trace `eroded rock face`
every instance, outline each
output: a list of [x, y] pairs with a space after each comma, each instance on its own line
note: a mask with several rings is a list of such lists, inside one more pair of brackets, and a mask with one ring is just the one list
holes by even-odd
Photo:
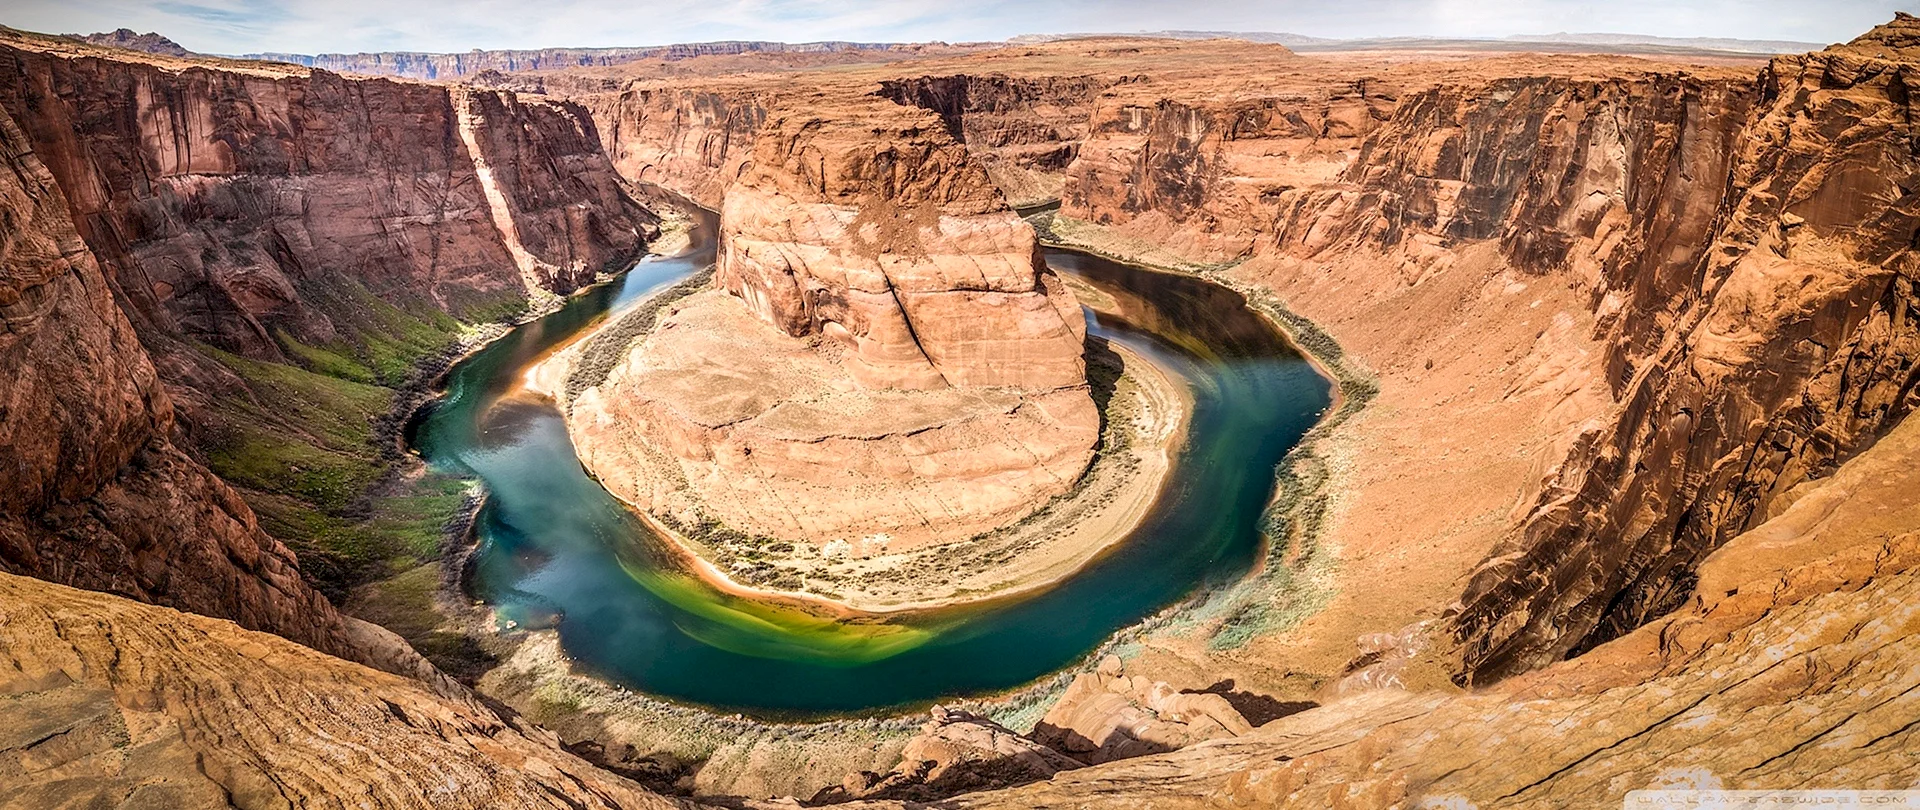
[[1058, 773], [1082, 767], [1081, 763], [982, 717], [961, 710], [934, 706], [931, 719], [901, 752], [901, 762], [893, 771], [883, 774], [864, 772], [849, 777], [844, 784], [823, 790], [809, 801], [814, 804], [830, 804], [859, 799], [894, 799], [926, 801], [965, 792], [1002, 788], [1048, 779]]
[[[1621, 306], [1610, 364], [1621, 405], [1616, 422], [1582, 438], [1529, 516], [1523, 537], [1497, 552], [1469, 587], [1457, 625], [1468, 672], [1482, 676], [1509, 675], [1616, 637], [1679, 605], [1693, 587], [1695, 567], [1714, 549], [1763, 518], [1774, 499], [1803, 481], [1824, 475], [1920, 405], [1920, 326], [1911, 314], [1920, 301], [1912, 236], [1920, 226], [1920, 204], [1905, 188], [1920, 166], [1903, 144], [1912, 137], [1905, 64], [1863, 55], [1845, 46], [1822, 53], [1776, 59], [1760, 79], [1760, 103], [1730, 147], [1729, 196], [1714, 209], [1719, 219], [1698, 262], [1645, 262], [1643, 271], [1611, 282], [1601, 306]], [[1862, 39], [1876, 42], [1911, 22], [1904, 20]], [[1685, 219], [1709, 222], [1704, 210]]]
[[[1343, 101], [1354, 114], [1333, 116], [1328, 102], [1308, 98], [1270, 121], [1298, 128], [1300, 149], [1235, 144], [1237, 102], [1155, 101], [1123, 93], [1080, 150], [1061, 213], [1202, 263], [1248, 258], [1235, 275], [1267, 285], [1384, 371], [1382, 396], [1394, 401], [1472, 365], [1478, 386], [1444, 390], [1451, 409], [1516, 407], [1545, 391], [1557, 391], [1510, 438], [1542, 455], [1533, 473], [1503, 485], [1527, 491], [1501, 530], [1485, 516], [1444, 528], [1436, 537], [1482, 533], [1485, 561], [1465, 585], [1461, 613], [1445, 630], [1461, 644], [1460, 679], [1499, 679], [1613, 638], [1675, 606], [1691, 586], [1690, 571], [1707, 552], [1751, 524], [1778, 492], [1826, 471], [1913, 407], [1912, 202], [1899, 185], [1912, 173], [1900, 63], [1867, 54], [1898, 55], [1903, 19], [1850, 47], [1776, 60], [1759, 81], [1721, 73], [1631, 70], [1612, 76], [1557, 63], [1547, 75], [1388, 81], [1388, 105], [1369, 83]], [[1437, 375], [1408, 339], [1444, 331], [1449, 317], [1491, 336], [1534, 313], [1499, 311], [1500, 288], [1540, 303], [1566, 300], [1565, 324], [1541, 325], [1535, 346], [1518, 354], [1425, 355], [1450, 365]], [[1429, 311], [1425, 299], [1464, 302]], [[1363, 136], [1336, 150], [1339, 132]], [[1362, 505], [1361, 522], [1387, 508]]]
[[978, 75], [958, 74], [882, 81], [879, 94], [897, 102], [922, 107], [938, 114], [954, 138], [966, 144], [970, 153], [982, 163], [990, 178], [1017, 207], [1059, 199], [1066, 169], [1074, 162], [1080, 142], [1086, 138], [1090, 112], [1095, 98], [1112, 84], [1141, 80], [1145, 77], [1065, 76], [1018, 77], [1001, 74]]
[[655, 183], [670, 188], [709, 209], [718, 209], [728, 187], [741, 175], [742, 166], [753, 153], [755, 139], [775, 99], [761, 87], [681, 87], [661, 82], [640, 82], [620, 92], [588, 95], [581, 101], [591, 110], [605, 152], [621, 175], [631, 180]]
[[729, 190], [722, 212], [722, 236], [717, 281], [770, 323], [796, 337], [820, 334], [848, 345], [845, 368], [863, 386], [920, 389], [954, 386], [1010, 386], [1045, 389], [1083, 385], [1085, 323], [1074, 298], [1039, 259], [1033, 231], [1017, 218], [965, 148], [921, 116], [881, 109], [875, 115], [792, 113], [777, 117], [758, 138], [750, 170]]
[[0, 397], [0, 443], [7, 448], [0, 500], [0, 569], [233, 619], [250, 628], [274, 632], [324, 651], [365, 660], [342, 616], [302, 581], [287, 549], [258, 528], [251, 512], [233, 491], [169, 442], [173, 408], [131, 325], [113, 301], [107, 281], [70, 222], [62, 192], [10, 117], [0, 113], [0, 152], [9, 170], [0, 176], [0, 209], [5, 211], [4, 262], [0, 262], [0, 372], [9, 381]]
[[690, 527], [715, 522], [751, 535], [807, 542], [834, 556], [864, 556], [968, 538], [1018, 520], [1071, 488], [1090, 462], [1100, 420], [1086, 382], [1083, 317], [1070, 291], [1039, 259], [1033, 231], [1014, 215], [976, 162], [926, 112], [860, 96], [832, 117], [801, 111], [777, 113], [756, 137], [754, 157], [724, 199], [715, 291], [677, 304], [601, 383], [571, 401], [570, 419], [584, 462], [620, 497]]
[[500, 717], [468, 695], [441, 695], [413, 681], [330, 657], [270, 635], [245, 631], [228, 623], [0, 572], [0, 689], [8, 720], [0, 734], [0, 808], [335, 806], [517, 808], [672, 808], [693, 806], [654, 796], [561, 750], [551, 732]]
[[[455, 95], [445, 88], [280, 69], [253, 72], [187, 68], [43, 52], [21, 39], [0, 50], [0, 105], [10, 111], [66, 193], [79, 232], [100, 259], [130, 317], [149, 341], [186, 337], [249, 357], [286, 361], [277, 334], [315, 345], [381, 328], [365, 300], [372, 296], [406, 309], [435, 309], [459, 316], [478, 315], [544, 291], [565, 292], [632, 258], [655, 227], [652, 216], [622, 195], [584, 110], [563, 103], [523, 102], [508, 94], [479, 91]], [[505, 221], [529, 257], [516, 256], [497, 223]], [[484, 167], [505, 193], [489, 193], [478, 172]]]

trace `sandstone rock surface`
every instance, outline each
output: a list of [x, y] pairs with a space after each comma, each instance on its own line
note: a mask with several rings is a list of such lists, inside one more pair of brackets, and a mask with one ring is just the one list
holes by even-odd
[[1053, 749], [1019, 735], [990, 720], [956, 709], [934, 706], [931, 720], [903, 747], [900, 765], [887, 774], [864, 772], [849, 777], [843, 785], [826, 789], [811, 799], [814, 804], [838, 803], [857, 799], [898, 799], [923, 801], [965, 792], [1007, 787], [1047, 779], [1061, 772], [1079, 768], [1083, 765]]
[[[1769, 789], [1837, 784], [1859, 789], [1908, 789], [1920, 775], [1913, 752], [1920, 729], [1920, 675], [1909, 663], [1920, 650], [1920, 506], [1911, 495], [1920, 482], [1920, 423], [1908, 422], [1824, 480], [1800, 485], [1781, 513], [1721, 546], [1700, 569], [1699, 584], [1684, 608], [1581, 656], [1464, 696], [1373, 690], [1274, 721], [1239, 737], [1063, 773], [1045, 783], [953, 798], [931, 806], [946, 808], [1216, 807], [1351, 808], [1479, 807], [1578, 808], [1619, 805], [1627, 791], [1646, 788]], [[877, 802], [846, 807], [898, 807]]]
[[0, 371], [9, 380], [0, 399], [0, 440], [7, 448], [0, 498], [0, 569], [233, 619], [252, 628], [274, 632], [329, 653], [368, 660], [352, 642], [347, 620], [301, 580], [291, 553], [257, 527], [251, 512], [230, 488], [175, 447], [169, 439], [172, 405], [132, 326], [112, 299], [108, 282], [72, 225], [61, 190], [10, 117], [0, 112], [0, 155], [9, 170], [0, 176], [0, 208], [10, 226], [0, 246], [0, 309], [6, 328], [0, 335]]
[[1072, 488], [1088, 466], [1101, 424], [1086, 382], [1084, 317], [1067, 287], [1040, 261], [1033, 231], [1016, 217], [976, 162], [923, 111], [868, 98], [836, 118], [798, 111], [776, 112], [756, 135], [753, 161], [724, 198], [715, 282], [725, 293], [701, 293], [671, 309], [605, 378], [568, 403], [583, 461], [620, 497], [689, 528], [715, 523], [749, 535], [807, 542], [828, 554], [865, 556], [967, 538], [1012, 523]]
[[550, 732], [500, 717], [471, 696], [438, 694], [419, 683], [321, 654], [278, 637], [241, 629], [229, 623], [0, 572], [0, 696], [8, 721], [0, 732], [0, 807], [22, 810], [59, 807], [182, 808], [236, 807], [683, 808], [691, 805], [654, 796], [561, 750]]

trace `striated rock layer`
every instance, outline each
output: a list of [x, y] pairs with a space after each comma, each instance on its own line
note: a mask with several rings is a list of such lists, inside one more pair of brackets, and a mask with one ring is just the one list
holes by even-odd
[[1089, 464], [1100, 421], [1086, 383], [1083, 317], [1071, 293], [1038, 259], [1036, 240], [965, 151], [923, 113], [868, 99], [871, 110], [827, 118], [804, 112], [776, 113], [757, 136], [753, 162], [725, 196], [715, 283], [727, 292], [700, 294], [673, 308], [603, 381], [571, 401], [570, 414], [583, 459], [616, 495], [689, 526], [715, 521], [747, 534], [802, 540], [863, 555], [961, 539], [1011, 523], [1070, 489]]
[[[1153, 243], [1170, 262], [1240, 262], [1233, 277], [1269, 287], [1381, 373], [1380, 406], [1359, 423], [1447, 444], [1441, 464], [1407, 469], [1383, 440], [1335, 438], [1358, 490], [1329, 529], [1358, 562], [1329, 613], [1302, 628], [1314, 645], [1384, 630], [1370, 584], [1426, 577], [1426, 605], [1399, 621], [1429, 617], [1463, 591], [1457, 614], [1440, 629], [1460, 648], [1452, 669], [1461, 681], [1494, 679], [1543, 665], [1621, 634], [1678, 605], [1701, 558], [1762, 514], [1778, 492], [1829, 471], [1914, 406], [1913, 203], [1900, 179], [1912, 176], [1903, 65], [1885, 44], [1905, 19], [1853, 46], [1775, 60], [1758, 81], [1731, 71], [1677, 70], [1546, 59], [1545, 75], [1499, 75], [1538, 64], [1489, 59], [1487, 76], [1391, 76], [1304, 101], [1164, 97], [1140, 87], [1104, 100], [1067, 182], [1061, 232], [1116, 251]], [[1304, 641], [1261, 640], [1262, 655], [1285, 661]], [[1440, 566], [1406, 564], [1409, 533]], [[1392, 493], [1452, 490], [1460, 496], [1410, 499]]]
[[249, 505], [197, 461], [180, 419], [217, 420], [216, 404], [248, 400], [247, 386], [209, 349], [289, 363], [298, 347], [388, 338], [393, 308], [471, 316], [571, 288], [640, 251], [654, 219], [624, 195], [583, 112], [573, 106], [384, 81], [360, 82], [305, 71], [242, 71], [160, 57], [140, 62], [125, 52], [8, 32], [0, 44], [0, 111], [5, 112], [8, 195], [6, 330], [0, 362], [11, 378], [0, 411], [0, 434], [7, 438], [6, 494], [0, 497], [0, 568], [236, 621], [336, 654], [406, 672], [422, 671], [421, 659], [389, 635], [343, 617], [303, 580], [288, 549], [261, 530]]
[[261, 531], [238, 494], [170, 443], [172, 405], [131, 325], [113, 301], [107, 280], [71, 224], [62, 192], [9, 116], [0, 111], [0, 153], [10, 170], [0, 176], [0, 208], [10, 226], [4, 236], [0, 266], [0, 372], [9, 381], [0, 397], [0, 441], [7, 449], [0, 498], [0, 569], [225, 617], [345, 657], [369, 660], [345, 618], [302, 581], [288, 549]]
[[884, 108], [872, 114], [844, 110], [830, 119], [811, 113], [786, 114], [769, 122], [757, 140], [750, 170], [729, 190], [723, 208], [717, 283], [743, 300], [763, 319], [796, 337], [820, 334], [846, 344], [848, 372], [865, 387], [923, 389], [953, 386], [1009, 386], [1044, 389], [1084, 385], [1084, 320], [1072, 295], [1039, 258], [1036, 239], [961, 145], [941, 130], [929, 130], [924, 116]]
[[[1837, 786], [1853, 789], [1908, 790], [1920, 776], [1920, 671], [1910, 665], [1920, 648], [1920, 506], [1911, 495], [1920, 482], [1920, 423], [1907, 422], [1828, 478], [1796, 486], [1777, 515], [1726, 543], [1707, 558], [1684, 608], [1578, 657], [1465, 696], [1378, 689], [1286, 717], [1235, 738], [1064, 773], [1043, 784], [962, 796], [932, 806], [944, 808], [1239, 807], [1366, 809], [1468, 806], [1483, 808], [1580, 808], [1618, 806], [1630, 789], [1778, 789]], [[847, 807], [898, 807], [876, 802]]]
[[437, 694], [418, 683], [320, 654], [277, 637], [243, 630], [225, 622], [0, 573], [0, 695], [9, 719], [0, 733], [0, 808], [104, 807], [151, 808], [379, 807], [384, 808], [687, 808], [693, 805], [654, 796], [561, 750], [551, 732], [502, 718], [470, 696]]
[[466, 315], [545, 291], [566, 292], [635, 256], [653, 227], [653, 217], [624, 196], [583, 110], [566, 103], [379, 80], [355, 80], [278, 66], [248, 71], [110, 59], [88, 52], [70, 53], [17, 37], [0, 47], [0, 103], [15, 117], [66, 193], [76, 224], [114, 282], [116, 291], [142, 335], [188, 338], [249, 357], [285, 361], [278, 334], [314, 345], [372, 327], [353, 321], [357, 295]]

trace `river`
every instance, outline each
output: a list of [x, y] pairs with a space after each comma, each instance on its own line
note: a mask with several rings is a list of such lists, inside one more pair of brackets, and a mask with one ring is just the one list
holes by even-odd
[[1330, 384], [1234, 291], [1197, 278], [1147, 271], [1085, 254], [1049, 249], [1048, 264], [1105, 292], [1103, 311], [1088, 310], [1090, 332], [1151, 357], [1194, 393], [1190, 426], [1163, 498], [1138, 529], [1112, 551], [1053, 588], [1025, 596], [888, 618], [835, 621], [788, 607], [722, 594], [690, 574], [632, 514], [583, 471], [553, 403], [523, 391], [524, 369], [556, 346], [711, 263], [715, 220], [707, 215], [696, 224], [693, 247], [680, 256], [648, 259], [617, 279], [573, 297], [557, 312], [517, 328], [450, 369], [445, 395], [415, 417], [407, 435], [415, 450], [437, 470], [481, 479], [489, 496], [474, 525], [479, 545], [468, 586], [519, 629], [555, 628], [575, 665], [604, 679], [669, 699], [771, 719], [801, 719], [906, 709], [945, 698], [988, 695], [1020, 686], [1075, 662], [1117, 631], [1201, 589], [1226, 585], [1249, 572], [1261, 552], [1260, 517], [1274, 487], [1274, 466], [1330, 405]]

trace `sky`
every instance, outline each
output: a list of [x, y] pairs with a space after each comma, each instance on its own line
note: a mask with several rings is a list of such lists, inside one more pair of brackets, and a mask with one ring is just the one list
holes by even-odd
[[995, 41], [1020, 34], [1181, 30], [1266, 31], [1343, 38], [1379, 36], [1498, 36], [1563, 32], [1596, 32], [1829, 42], [1844, 41], [1890, 18], [1897, 9], [1920, 14], [1919, 0], [1326, 0], [723, 0], [23, 0], [0, 1], [0, 25], [51, 33], [86, 33], [124, 28], [161, 33], [198, 52], [234, 54], [255, 52], [462, 51], [470, 49], [633, 46], [730, 39], [898, 41]]

